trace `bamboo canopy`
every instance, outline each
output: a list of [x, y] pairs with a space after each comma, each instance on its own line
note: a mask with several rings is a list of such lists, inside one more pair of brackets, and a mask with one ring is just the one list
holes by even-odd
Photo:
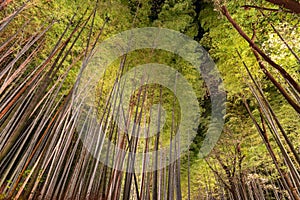
[[[45, 53], [44, 48], [48, 41], [47, 35], [59, 23], [58, 19], [47, 18], [48, 22], [39, 26], [37, 32], [25, 35], [24, 30], [30, 26], [31, 20], [25, 18], [21, 24], [16, 24], [16, 32], [8, 33], [8, 29], [22, 12], [33, 7], [31, 0], [18, 4], [8, 1], [0, 1], [0, 10], [6, 11], [11, 5], [12, 11], [6, 13], [0, 24], [0, 34], [7, 36], [0, 46], [0, 199], [136, 199], [140, 200], [157, 199], [277, 199], [300, 200], [300, 161], [299, 152], [278, 117], [256, 77], [238, 50], [236, 53], [247, 73], [243, 77], [248, 86], [259, 112], [255, 113], [244, 95], [240, 94], [245, 111], [250, 118], [269, 156], [269, 162], [274, 172], [264, 171], [270, 176], [276, 174], [277, 178], [266, 180], [251, 171], [245, 171], [242, 167], [246, 156], [241, 149], [241, 141], [235, 140], [230, 144], [222, 144], [231, 149], [226, 157], [221, 149], [215, 148], [204, 161], [207, 168], [203, 169], [203, 177], [196, 191], [192, 191], [191, 162], [190, 145], [181, 159], [181, 146], [191, 134], [186, 132], [187, 138], [175, 137], [180, 125], [180, 112], [175, 94], [169, 102], [171, 113], [168, 137], [163, 136], [164, 109], [160, 106], [151, 108], [152, 104], [163, 104], [165, 97], [163, 87], [153, 84], [147, 84], [148, 78], [145, 74], [140, 78], [137, 73], [132, 79], [136, 78], [143, 87], [132, 88], [129, 106], [123, 109], [121, 96], [125, 93], [124, 75], [129, 69], [130, 59], [124, 54], [118, 61], [114, 76], [111, 71], [104, 71], [104, 77], [109, 77], [111, 86], [108, 90], [105, 81], [99, 81], [96, 90], [99, 97], [95, 102], [96, 108], [92, 109], [85, 104], [90, 97], [87, 88], [80, 87], [84, 70], [93, 57], [99, 43], [104, 40], [110, 18], [106, 15], [100, 27], [96, 27], [97, 10], [101, 1], [95, 1], [93, 6], [79, 15], [75, 13], [65, 21], [62, 33], [56, 37], [49, 52]], [[247, 35], [233, 18], [224, 4], [215, 1], [219, 10], [238, 33], [247, 43], [262, 71], [297, 114], [300, 114], [300, 84], [283, 67], [271, 59], [255, 41], [255, 31], [252, 38]], [[281, 6], [293, 13], [299, 13], [299, 1], [267, 1]], [[80, 72], [70, 87], [65, 86], [74, 69]], [[222, 133], [228, 137], [234, 137], [233, 131], [225, 124]], [[287, 82], [288, 87], [276, 80], [278, 75]], [[204, 104], [210, 101], [209, 94], [199, 101]], [[169, 151], [159, 151], [167, 141]], [[300, 62], [298, 55], [288, 46], [295, 58]], [[184, 167], [187, 172], [187, 177], [182, 176]], [[273, 30], [280, 35], [274, 26], [270, 24]], [[118, 125], [119, 120], [123, 125], [122, 130]], [[154, 115], [157, 121], [150, 122]], [[186, 184], [187, 192], [182, 188]], [[271, 68], [278, 71], [276, 75]]]

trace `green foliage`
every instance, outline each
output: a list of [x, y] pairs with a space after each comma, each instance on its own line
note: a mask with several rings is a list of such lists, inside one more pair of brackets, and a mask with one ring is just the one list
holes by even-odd
[[[255, 118], [259, 120], [261, 116], [256, 102], [252, 95], [248, 85], [250, 81], [244, 66], [245, 63], [259, 84], [292, 142], [296, 147], [300, 145], [299, 136], [300, 125], [299, 118], [295, 112], [260, 69], [249, 45], [236, 31], [229, 22], [216, 11], [217, 7], [210, 1], [200, 1], [201, 9], [200, 14], [195, 0], [169, 0], [161, 1], [114, 0], [110, 1], [99, 1], [91, 39], [92, 43], [107, 18], [109, 19], [104, 28], [99, 43], [113, 35], [132, 28], [147, 27], [151, 26], [169, 28], [185, 34], [192, 38], [196, 38], [205, 31], [200, 43], [210, 54], [216, 63], [223, 79], [227, 93], [226, 113], [225, 117], [226, 129], [213, 153], [207, 158], [216, 161], [215, 156], [216, 151], [222, 159], [228, 161], [234, 153], [237, 143], [241, 145], [241, 151], [245, 158], [241, 166], [243, 170], [251, 175], [256, 174], [262, 178], [273, 180], [278, 179], [278, 173], [273, 173], [274, 168], [269, 155], [255, 127], [243, 105], [243, 98], [247, 101]], [[261, 0], [255, 2], [247, 1], [227, 0], [226, 4], [232, 16], [249, 37], [254, 36], [255, 43], [263, 49], [266, 54], [287, 70], [296, 81], [300, 81], [300, 67], [299, 63], [271, 27], [272, 24], [296, 54], [300, 54], [299, 44], [300, 40], [299, 15], [282, 12], [262, 12], [257, 9], [245, 9], [241, 7], [247, 2], [259, 6], [277, 9], [276, 6]], [[192, 199], [196, 198], [200, 190], [210, 185], [215, 193], [216, 179], [210, 168], [203, 159], [199, 159], [198, 155], [205, 135], [210, 118], [211, 106], [205, 90], [203, 81], [197, 70], [181, 58], [168, 52], [157, 50], [146, 49], [132, 52], [127, 55], [124, 74], [136, 66], [148, 63], [158, 63], [165, 64], [174, 68], [188, 80], [197, 96], [202, 113], [197, 135], [190, 146], [189, 161], [186, 154], [182, 158], [181, 172], [183, 197], [187, 198], [188, 176], [188, 166], [190, 170]], [[47, 58], [68, 24], [72, 16], [76, 14], [71, 23], [71, 29], [66, 32], [63, 41], [67, 40], [81, 18], [86, 19], [85, 11], [90, 14], [95, 1], [67, 0], [37, 1], [29, 3], [25, 10], [13, 20], [7, 28], [8, 31], [1, 32], [0, 42], [1, 44], [13, 33], [17, 32], [19, 28], [28, 21], [28, 25], [23, 28], [22, 34], [18, 35], [20, 41], [44, 30], [48, 26], [53, 22], [52, 26], [37, 44], [42, 44], [42, 50], [30, 65], [26, 74], [31, 72]], [[68, 69], [85, 50], [92, 25], [90, 20], [56, 75], [52, 79], [53, 84], [66, 73], [66, 78], [62, 85], [59, 97], [66, 96], [75, 83], [81, 64], [81, 59]], [[174, 110], [176, 123], [180, 122], [180, 105], [171, 90], [163, 87], [162, 92], [163, 99], [160, 99], [160, 87], [154, 84], [148, 86], [152, 96], [146, 96], [145, 108], [150, 110], [152, 104], [162, 103], [166, 113], [166, 121], [161, 138], [160, 145], [165, 146], [169, 144], [172, 131], [172, 115]], [[120, 57], [107, 70], [96, 91], [99, 97], [99, 117], [105, 112], [104, 108], [115, 81], [119, 74]], [[8, 15], [22, 4], [17, 2], [0, 14], [0, 19]], [[138, 95], [135, 89], [131, 102], [133, 106], [137, 103]], [[78, 33], [71, 38], [66, 50], [70, 48]], [[14, 47], [18, 52], [25, 44], [21, 43]], [[31, 170], [26, 170], [22, 178], [23, 180], [30, 174]], [[278, 72], [267, 65], [269, 71], [276, 75]], [[288, 85], [277, 75], [277, 80], [285, 86]], [[278, 154], [274, 139], [270, 139], [272, 145]], [[20, 59], [20, 63], [26, 59], [27, 54]], [[10, 187], [13, 182], [9, 180], [6, 187]], [[133, 110], [132, 116], [141, 110]], [[217, 166], [218, 171], [222, 171], [221, 167]], [[45, 181], [43, 176], [40, 183]], [[155, 138], [151, 138], [152, 145]], [[268, 136], [273, 135], [268, 131]], [[0, 199], [5, 199], [1, 194]], [[83, 23], [79, 24], [80, 29]]]

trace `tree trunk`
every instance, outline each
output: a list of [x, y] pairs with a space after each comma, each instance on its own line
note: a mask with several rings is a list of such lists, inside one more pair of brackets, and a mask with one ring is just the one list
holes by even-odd
[[265, 0], [269, 2], [287, 9], [290, 10], [295, 13], [300, 14], [300, 3], [294, 0]]

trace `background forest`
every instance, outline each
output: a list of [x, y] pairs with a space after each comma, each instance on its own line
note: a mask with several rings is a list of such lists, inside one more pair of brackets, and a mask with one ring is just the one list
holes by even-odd
[[[285, 199], [300, 200], [300, 26], [300, 3], [296, 0], [135, 0], [20, 0], [0, 0], [0, 185], [0, 199], [187, 199]], [[146, 152], [170, 145], [170, 157], [179, 154], [177, 143], [170, 142], [180, 121], [180, 106], [172, 91], [154, 84], [136, 89], [133, 93], [129, 112], [133, 120], [147, 131], [150, 113], [142, 112], [158, 102], [164, 106], [164, 112], [158, 107], [158, 132], [160, 132], [160, 114], [165, 113], [165, 125], [159, 135], [139, 141], [130, 134], [118, 132], [116, 123], [111, 119], [117, 105], [113, 92], [120, 77], [135, 66], [146, 63], [157, 62], [173, 67], [192, 84], [202, 113], [197, 133], [187, 151], [177, 160], [164, 168], [150, 172], [128, 171], [134, 161], [129, 158], [124, 171], [109, 167], [95, 159], [91, 152], [115, 156], [114, 166], [123, 166], [123, 158], [106, 147], [98, 147], [104, 138], [94, 135], [93, 122], [87, 119], [79, 120], [80, 110], [74, 109], [73, 93], [81, 71], [87, 64], [98, 44], [123, 31], [143, 27], [156, 27], [172, 29], [188, 36], [204, 47], [214, 61], [222, 77], [226, 95], [224, 118], [225, 122], [221, 136], [213, 150], [204, 159], [199, 155], [211, 118], [211, 99], [205, 83], [195, 70], [183, 59], [166, 51], [147, 49], [132, 52], [116, 60], [105, 73], [96, 89], [99, 99], [96, 115], [107, 137], [126, 150]], [[93, 136], [90, 149], [83, 145], [82, 140], [88, 140], [76, 126], [79, 122], [89, 129]], [[157, 167], [161, 161], [156, 154], [150, 165]]]

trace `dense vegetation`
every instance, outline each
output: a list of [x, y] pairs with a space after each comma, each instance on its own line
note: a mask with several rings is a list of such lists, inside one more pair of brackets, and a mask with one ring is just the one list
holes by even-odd
[[[300, 3], [296, 0], [261, 0], [257, 1], [217, 0], [119, 0], [103, 1], [99, 0], [75, 1], [66, 0], [46, 1], [33, 0], [23, 1], [0, 0], [0, 182], [0, 199], [214, 199], [300, 199], [300, 63]], [[96, 112], [92, 113], [76, 101], [75, 95], [82, 73], [100, 44], [107, 39], [123, 31], [143, 27], [155, 27], [172, 29], [188, 36], [203, 46], [215, 62], [222, 78], [226, 92], [226, 111], [222, 110], [225, 122], [220, 139], [208, 156], [202, 157], [200, 151], [209, 128], [218, 125], [212, 123], [210, 92], [203, 78], [191, 64], [179, 56], [167, 51], [154, 49], [144, 49], [133, 51], [117, 59], [109, 66], [93, 91], [96, 95]], [[116, 90], [123, 91], [119, 80], [136, 66], [148, 63], [162, 63], [175, 69], [190, 83], [197, 98], [201, 114], [195, 136], [187, 151], [165, 167], [159, 168], [167, 159], [172, 159], [181, 153], [180, 144], [189, 139], [189, 133], [184, 133], [186, 138], [174, 139], [181, 119], [180, 103], [173, 91], [158, 84], [147, 84], [146, 80], [140, 79], [144, 86], [132, 90], [129, 108], [125, 113], [138, 127], [128, 124], [128, 130], [119, 130], [115, 119], [121, 116]], [[140, 164], [130, 156], [120, 154], [107, 145], [102, 145], [107, 138], [116, 146], [130, 152], [150, 152], [167, 146], [170, 150], [168, 155], [153, 154], [151, 158], [143, 157]], [[151, 137], [135, 137], [134, 135], [150, 134], [151, 123], [158, 133]], [[115, 159], [107, 166], [96, 157], [107, 159], [111, 155]], [[143, 171], [148, 165], [158, 170]], [[156, 122], [150, 122], [151, 115], [155, 116]], [[105, 134], [99, 135], [100, 129]], [[91, 120], [91, 116], [98, 120]]]

